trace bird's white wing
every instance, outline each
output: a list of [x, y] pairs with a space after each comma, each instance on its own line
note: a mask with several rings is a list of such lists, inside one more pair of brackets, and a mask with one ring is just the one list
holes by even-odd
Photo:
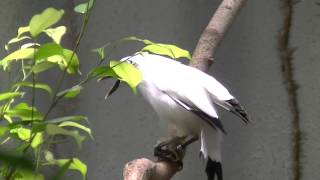
[[228, 111], [229, 111], [237, 116], [242, 119], [245, 123], [249, 122], [249, 118], [245, 110], [238, 100], [232, 96], [228, 90], [219, 82], [213, 77], [196, 69], [191, 67], [188, 67], [191, 75], [197, 78], [197, 81], [201, 83], [202, 87], [204, 87], [210, 96], [213, 102]]
[[145, 69], [149, 69], [144, 71], [145, 75], [142, 75], [147, 78], [145, 80], [152, 82], [158, 89], [168, 96], [179, 105], [185, 109], [193, 113], [202, 119], [211, 126], [216, 129], [220, 129], [223, 133], [225, 131], [221, 122], [218, 118], [218, 116], [211, 99], [209, 95], [205, 89], [196, 81], [195, 77], [190, 76], [188, 70], [185, 65], [178, 64], [171, 65], [160, 63], [156, 66], [152, 65], [153, 66]]

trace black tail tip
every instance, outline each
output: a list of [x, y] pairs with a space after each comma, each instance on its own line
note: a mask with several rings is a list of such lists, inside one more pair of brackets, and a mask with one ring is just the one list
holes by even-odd
[[215, 180], [215, 177], [217, 177], [217, 180], [223, 180], [222, 171], [222, 167], [221, 162], [214, 161], [209, 158], [206, 166], [206, 170], [205, 170], [207, 174], [208, 180]]

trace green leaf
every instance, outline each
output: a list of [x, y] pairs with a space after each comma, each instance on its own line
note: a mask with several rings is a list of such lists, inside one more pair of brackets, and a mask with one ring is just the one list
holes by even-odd
[[188, 51], [178, 47], [174, 45], [168, 44], [162, 44], [154, 43], [156, 44], [151, 44], [144, 47], [141, 51], [146, 51], [157, 54], [161, 55], [165, 55], [175, 59], [183, 57], [188, 59], [191, 60], [191, 56], [189, 52]]
[[126, 62], [114, 61], [110, 61], [110, 66], [117, 75], [118, 76], [120, 80], [125, 82], [130, 86], [134, 93], [136, 93], [136, 88], [141, 81], [142, 79], [142, 75], [140, 71], [131, 64]]
[[[19, 153], [11, 152], [2, 151], [6, 148], [2, 148], [0, 152], [0, 159], [1, 165], [5, 164], [14, 167], [12, 166], [16, 166], [20, 173], [23, 170], [29, 170], [27, 171], [33, 170], [35, 166], [32, 160], [32, 159], [27, 156], [22, 156], [17, 154]], [[3, 170], [3, 166], [1, 166], [1, 170]], [[3, 173], [3, 172], [4, 171], [0, 172]], [[14, 179], [16, 179], [15, 177]]]
[[93, 138], [92, 134], [91, 129], [81, 124], [74, 122], [70, 121], [66, 121], [61, 123], [60, 122], [59, 127], [67, 127], [65, 126], [77, 128], [82, 130], [86, 132], [90, 135], [91, 138]]
[[87, 10], [89, 11], [92, 7], [95, 1], [93, 0], [88, 1], [90, 2], [80, 4], [76, 6], [75, 5], [74, 11], [81, 14], [85, 14], [87, 11]]
[[130, 37], [123, 38], [122, 40], [127, 41], [137, 41], [142, 42], [147, 45], [154, 44], [152, 41], [145, 39], [141, 39], [134, 36], [130, 36]]
[[54, 159], [51, 157], [52, 159], [47, 159], [49, 165], [59, 165], [57, 166], [66, 168], [70, 170], [75, 170], [80, 172], [82, 176], [82, 179], [84, 180], [86, 179], [87, 171], [87, 166], [82, 161], [77, 158], [67, 159]]
[[[15, 128], [10, 130], [10, 133], [14, 135], [16, 135], [16, 137], [23, 141], [29, 142], [33, 134], [30, 129], [19, 127], [20, 128]], [[40, 144], [42, 144], [44, 140], [43, 138], [43, 134], [41, 133], [36, 133], [31, 143], [31, 147], [33, 148], [37, 148]]]
[[[50, 95], [52, 94], [52, 90], [50, 86], [46, 84], [42, 83], [35, 83], [34, 86], [35, 88], [40, 89], [47, 91]], [[25, 82], [19, 82], [13, 85], [13, 87], [20, 87], [18, 86], [30, 87], [32, 88], [33, 87], [33, 83], [32, 82], [28, 82], [24, 81]]]
[[68, 67], [67, 72], [71, 74], [73, 74], [77, 72], [79, 72], [79, 62], [77, 54], [70, 50], [66, 49], [64, 49], [63, 52], [64, 59], [65, 64], [64, 68], [67, 67], [68, 64], [70, 60], [71, 60], [71, 61]]
[[62, 91], [57, 94], [58, 97], [61, 97], [62, 96], [66, 98], [75, 98], [80, 92], [83, 88], [82, 86], [78, 85], [74, 86], [73, 87]]
[[1, 93], [0, 96], [0, 101], [1, 101], [12, 98], [19, 96], [21, 96], [24, 94], [20, 92], [4, 92], [6, 93]]
[[4, 61], [9, 61], [19, 59], [29, 59], [33, 58], [35, 51], [35, 49], [33, 48], [23, 48], [25, 49], [20, 49], [13, 52], [5, 57], [1, 62]]
[[39, 173], [35, 174], [35, 172], [31, 170], [27, 171], [28, 170], [17, 170], [16, 174], [17, 172], [17, 174], [15, 178], [13, 179], [16, 180], [45, 180], [44, 176], [43, 175]]
[[66, 117], [62, 117], [56, 118], [46, 121], [46, 123], [59, 123], [67, 121], [80, 121], [85, 120], [85, 122], [88, 118], [84, 116], [64, 116]]
[[57, 10], [53, 8], [47, 8], [40, 14], [33, 16], [29, 23], [30, 31], [30, 35], [31, 33], [32, 37], [36, 37], [44, 30], [48, 28], [59, 21], [65, 12], [62, 10]]
[[20, 38], [22, 34], [23, 34], [30, 31], [30, 27], [28, 26], [24, 26], [26, 27], [19, 27], [18, 32], [17, 38]]
[[8, 44], [12, 44], [18, 42], [19, 42], [26, 39], [32, 39], [28, 36], [22, 36], [20, 37], [16, 37], [9, 40], [7, 44], [10, 45]]
[[60, 44], [61, 40], [61, 39], [66, 32], [66, 27], [64, 26], [58, 26], [60, 27], [53, 28], [49, 28], [44, 31], [55, 43]]
[[35, 59], [38, 60], [45, 59], [52, 56], [57, 55], [63, 55], [63, 49], [59, 44], [53, 43], [49, 43], [42, 45], [35, 54]]
[[43, 119], [43, 115], [34, 107], [27, 106], [29, 105], [25, 103], [19, 103], [19, 104], [12, 108], [6, 111], [5, 114], [10, 116], [11, 117], [15, 117], [19, 118], [24, 121], [33, 120], [41, 120]]
[[100, 78], [108, 77], [112, 77], [119, 78], [119, 76], [115, 73], [113, 69], [108, 66], [100, 66], [95, 68], [89, 73], [88, 77], [89, 79], [96, 78], [97, 76], [98, 80]]
[[99, 48], [93, 49], [90, 51], [97, 53], [99, 57], [100, 61], [101, 60], [105, 59], [105, 55], [104, 48], [106, 47], [101, 47]]
[[46, 131], [48, 135], [63, 135], [70, 136], [74, 138], [79, 148], [81, 148], [82, 144], [83, 140], [84, 141], [86, 137], [79, 134], [79, 132], [75, 130], [72, 131], [68, 130], [65, 129], [53, 124], [48, 124], [46, 127]]
[[39, 63], [38, 63], [32, 67], [32, 71], [36, 74], [37, 74], [53, 67], [57, 64], [55, 63], [53, 63], [48, 61], [44, 61]]

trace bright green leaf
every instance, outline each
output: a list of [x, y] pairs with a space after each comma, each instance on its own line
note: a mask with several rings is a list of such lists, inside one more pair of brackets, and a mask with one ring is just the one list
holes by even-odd
[[63, 48], [59, 45], [55, 43], [48, 43], [43, 45], [42, 45], [35, 54], [35, 59], [38, 60], [44, 59], [55, 55], [63, 55]]
[[52, 90], [50, 86], [46, 84], [42, 83], [36, 83], [34, 84], [32, 82], [28, 82], [24, 81], [25, 82], [19, 82], [13, 85], [13, 87], [17, 87], [21, 86], [26, 87], [33, 87], [33, 84], [34, 86], [35, 88], [40, 89], [47, 91], [50, 95], [52, 94]]
[[120, 80], [125, 82], [130, 86], [134, 93], [136, 93], [136, 88], [141, 81], [142, 79], [142, 75], [140, 71], [131, 64], [126, 62], [114, 61], [110, 61], [110, 66], [117, 75], [118, 76]]
[[1, 93], [0, 96], [0, 101], [1, 101], [12, 98], [19, 96], [21, 96], [24, 94], [20, 92], [4, 92], [6, 93]]
[[61, 123], [60, 122], [59, 127], [66, 127], [66, 126], [70, 127], [74, 127], [82, 130], [86, 132], [90, 135], [91, 138], [93, 138], [92, 134], [91, 129], [81, 124], [74, 122], [70, 121], [66, 121]]
[[13, 52], [5, 57], [2, 61], [9, 61], [19, 59], [29, 59], [33, 58], [35, 51], [35, 49], [33, 48], [23, 48], [25, 49], [20, 49], [16, 51]]
[[44, 31], [55, 43], [60, 44], [61, 40], [61, 39], [66, 32], [66, 27], [64, 26], [58, 26], [60, 27], [53, 28], [49, 28]]
[[[30, 129], [19, 127], [21, 128], [15, 128], [10, 130], [10, 133], [16, 135], [16, 137], [23, 141], [29, 142], [31, 137], [34, 135], [32, 134]], [[32, 140], [31, 145], [32, 148], [36, 148], [41, 144], [43, 143], [43, 134], [41, 133], [36, 133]]]
[[83, 88], [83, 87], [78, 85], [76, 86], [75, 86], [71, 88], [65, 90], [58, 93], [57, 96], [60, 96], [58, 97], [62, 96], [66, 98], [75, 98], [80, 92]]
[[26, 103], [19, 103], [19, 104], [12, 108], [6, 111], [5, 114], [11, 117], [14, 117], [19, 118], [24, 121], [33, 120], [41, 120], [43, 119], [43, 115], [34, 107], [33, 108], [28, 106]]
[[83, 140], [84, 141], [86, 137], [79, 134], [79, 132], [75, 130], [72, 131], [68, 130], [65, 129], [53, 124], [48, 124], [46, 127], [46, 131], [48, 135], [63, 135], [70, 136], [74, 138], [79, 148], [81, 148], [82, 144]]
[[157, 54], [161, 55], [165, 55], [175, 59], [183, 57], [188, 59], [191, 60], [191, 56], [189, 52], [188, 51], [178, 47], [174, 45], [168, 44], [162, 44], [154, 43], [156, 44], [151, 44], [144, 47], [141, 51], [146, 51]]
[[30, 31], [30, 27], [28, 26], [24, 26], [26, 27], [19, 27], [18, 32], [17, 38], [20, 38], [22, 34], [23, 34]]
[[81, 14], [84, 14], [88, 11], [86, 10], [90, 10], [92, 7], [94, 3], [94, 0], [90, 0], [89, 2], [80, 4], [76, 6], [75, 5], [74, 11]]
[[[69, 64], [67, 71], [68, 73], [73, 74], [77, 72], [79, 72], [79, 62], [77, 54], [70, 50], [66, 49], [64, 49], [63, 52], [63, 54], [65, 62], [65, 66], [64, 68]], [[71, 62], [68, 61], [72, 60], [71, 61]]]
[[7, 44], [11, 44], [22, 41], [23, 40], [28, 39], [32, 39], [28, 36], [22, 36], [18, 38], [18, 37], [13, 38], [9, 40]]
[[44, 30], [48, 28], [59, 21], [65, 12], [62, 10], [57, 10], [53, 8], [47, 8], [40, 14], [38, 14], [32, 17], [29, 24], [30, 30], [32, 37], [36, 37], [37, 36]]
[[67, 121], [78, 121], [85, 120], [85, 122], [88, 118], [84, 116], [64, 116], [66, 117], [62, 117], [56, 118], [46, 121], [46, 123], [59, 123]]

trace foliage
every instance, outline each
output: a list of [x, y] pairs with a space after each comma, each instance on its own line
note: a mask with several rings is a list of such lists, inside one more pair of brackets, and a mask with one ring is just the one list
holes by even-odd
[[[58, 143], [55, 136], [67, 136], [74, 140], [79, 148], [87, 137], [93, 138], [91, 130], [87, 125], [87, 117], [79, 115], [56, 117], [50, 117], [51, 113], [61, 99], [74, 99], [80, 94], [84, 84], [93, 79], [101, 80], [111, 76], [119, 81], [125, 82], [136, 94], [136, 89], [142, 78], [142, 73], [132, 65], [124, 61], [112, 61], [108, 53], [108, 61], [105, 51], [107, 47], [111, 51], [123, 42], [133, 41], [140, 42], [144, 44], [140, 52], [146, 51], [175, 58], [191, 58], [189, 52], [174, 45], [169, 44], [155, 43], [149, 40], [132, 37], [127, 37], [93, 50], [98, 56], [98, 63], [85, 77], [85, 79], [64, 90], [61, 89], [63, 82], [67, 76], [80, 75], [80, 60], [76, 53], [87, 26], [91, 10], [94, 5], [95, 0], [88, 0], [87, 2], [77, 5], [74, 10], [82, 15], [82, 25], [74, 47], [70, 49], [64, 47], [61, 43], [62, 38], [67, 32], [67, 28], [63, 26], [54, 26], [63, 18], [64, 10], [59, 10], [51, 7], [32, 17], [27, 26], [19, 27], [17, 35], [8, 41], [4, 48], [9, 54], [0, 59], [0, 69], [7, 74], [9, 83], [7, 87], [1, 89], [0, 96], [0, 144], [2, 149], [9, 149], [0, 153], [0, 179], [30, 179], [41, 180], [46, 177], [42, 174], [44, 168], [54, 166], [59, 167], [53, 179], [61, 179], [68, 170], [77, 171], [82, 175], [82, 179], [86, 179], [87, 171], [87, 165], [76, 157], [72, 157], [60, 159], [55, 157], [50, 150], [51, 145]], [[54, 86], [39, 81], [38, 76], [46, 74], [51, 68], [61, 72], [61, 76]], [[42, 112], [35, 102], [41, 90], [51, 101], [47, 110]], [[49, 41], [39, 43], [45, 35]]]
[[[74, 9], [78, 12], [85, 6], [81, 11], [83, 22], [75, 47], [71, 50], [62, 46], [61, 41], [66, 32], [66, 26], [53, 26], [60, 21], [64, 14], [64, 10], [59, 10], [51, 7], [46, 9], [42, 12], [33, 16], [27, 26], [20, 27], [16, 36], [9, 40], [5, 47], [8, 54], [0, 60], [0, 67], [7, 75], [9, 83], [6, 88], [3, 87], [0, 96], [0, 118], [2, 122], [0, 124], [0, 144], [2, 149], [8, 149], [8, 151], [0, 152], [0, 179], [44, 179], [45, 176], [41, 174], [44, 167], [51, 166], [57, 166], [59, 169], [55, 177], [61, 178], [67, 170], [77, 170], [86, 180], [87, 166], [78, 157], [72, 157], [61, 159], [56, 159], [51, 155], [50, 150], [51, 145], [59, 142], [54, 142], [55, 136], [60, 135], [69, 136], [74, 139], [80, 149], [87, 136], [92, 137], [91, 129], [86, 125], [87, 119], [85, 116], [68, 116], [51, 118], [50, 113], [56, 106], [60, 100], [64, 98], [69, 99], [77, 97], [82, 88], [82, 84], [74, 86], [65, 90], [61, 90], [61, 84], [67, 76], [79, 74], [79, 66], [80, 62], [76, 52], [85, 29], [89, 18], [90, 11], [94, 4], [94, 0], [90, 0], [82, 4]], [[61, 77], [54, 88], [50, 85], [44, 82], [38, 81], [39, 76], [46, 73], [50, 69], [56, 68], [61, 71]], [[38, 91], [42, 91], [47, 92], [48, 97], [51, 101], [50, 105], [46, 111], [42, 112], [36, 106], [36, 100]], [[38, 43], [40, 35], [49, 37], [49, 42]], [[11, 50], [13, 46], [21, 48]]]

